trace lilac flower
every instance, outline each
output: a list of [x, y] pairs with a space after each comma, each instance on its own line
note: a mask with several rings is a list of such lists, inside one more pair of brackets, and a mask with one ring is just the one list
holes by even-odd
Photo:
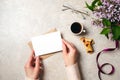
[[112, 22], [116, 22], [120, 23], [120, 0], [102, 0], [102, 5], [97, 8], [93, 13], [95, 16], [102, 19], [103, 18], [105, 18], [111, 21]]
[[92, 21], [92, 24], [98, 27], [99, 27], [103, 28], [104, 26], [102, 23], [102, 21], [98, 19], [96, 19]]

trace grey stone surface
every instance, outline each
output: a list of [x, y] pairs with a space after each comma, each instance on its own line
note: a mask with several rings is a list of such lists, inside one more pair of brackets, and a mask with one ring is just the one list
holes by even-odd
[[[24, 80], [24, 75], [25, 77], [24, 70], [24, 65], [31, 51], [28, 45], [27, 44], [31, 37], [36, 36], [34, 35], [39, 35], [46, 32], [47, 31], [52, 28], [56, 28], [61, 31], [65, 39], [73, 43], [78, 49], [80, 53], [80, 61], [79, 59], [81, 73], [83, 78], [82, 80], [98, 80], [97, 72], [96, 61], [95, 61], [97, 53], [104, 48], [109, 47], [114, 47], [114, 42], [108, 40], [103, 36], [98, 33], [102, 30], [101, 29], [91, 25], [91, 18], [86, 16], [86, 20], [83, 20], [82, 15], [73, 13], [69, 10], [64, 12], [62, 11], [63, 7], [62, 6], [63, 4], [68, 5], [70, 5], [75, 8], [83, 11], [88, 10], [85, 8], [85, 0], [4, 0], [0, 0], [0, 80]], [[65, 70], [64, 63], [62, 57], [62, 53], [60, 52], [51, 57], [47, 58], [49, 59], [44, 60], [45, 72], [44, 76], [44, 80], [67, 80]], [[115, 66], [116, 70], [115, 74], [111, 76], [103, 75], [102, 75], [104, 80], [118, 80], [119, 78], [120, 70], [119, 66], [120, 66], [119, 62], [120, 60], [120, 50], [118, 50], [105, 54], [102, 55], [100, 61], [101, 63], [108, 62], [112, 63]], [[82, 42], [80, 42], [79, 38], [83, 36], [93, 38], [95, 42], [94, 47], [93, 45], [95, 52], [91, 55], [87, 54], [84, 47]], [[70, 30], [70, 25], [76, 21], [83, 23], [87, 31], [87, 34], [78, 36], [73, 35]], [[108, 66], [104, 69], [107, 70], [112, 69]], [[90, 0], [86, 0], [88, 2], [92, 1]]]

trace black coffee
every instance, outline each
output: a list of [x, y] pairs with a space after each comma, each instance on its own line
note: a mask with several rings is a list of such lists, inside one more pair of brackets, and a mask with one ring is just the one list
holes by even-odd
[[77, 33], [81, 32], [81, 27], [82, 27], [80, 23], [76, 22], [74, 22], [71, 26], [71, 30], [73, 33]]

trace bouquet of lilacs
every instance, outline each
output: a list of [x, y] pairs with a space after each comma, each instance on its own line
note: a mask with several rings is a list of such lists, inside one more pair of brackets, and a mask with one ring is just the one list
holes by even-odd
[[120, 0], [95, 0], [89, 5], [87, 2], [86, 5], [88, 9], [90, 9], [97, 18], [93, 20], [93, 23], [94, 25], [102, 27], [103, 29], [101, 32], [101, 34], [105, 35], [108, 39], [110, 37], [107, 35], [112, 34], [112, 39], [115, 40], [120, 40]]

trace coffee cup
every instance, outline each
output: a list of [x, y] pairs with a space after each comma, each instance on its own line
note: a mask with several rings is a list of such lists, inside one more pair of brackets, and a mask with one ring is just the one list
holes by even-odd
[[86, 32], [83, 27], [83, 25], [78, 22], [74, 22], [73, 24], [72, 22], [71, 28], [70, 26], [72, 33], [74, 33], [75, 35], [79, 35], [83, 32]]

